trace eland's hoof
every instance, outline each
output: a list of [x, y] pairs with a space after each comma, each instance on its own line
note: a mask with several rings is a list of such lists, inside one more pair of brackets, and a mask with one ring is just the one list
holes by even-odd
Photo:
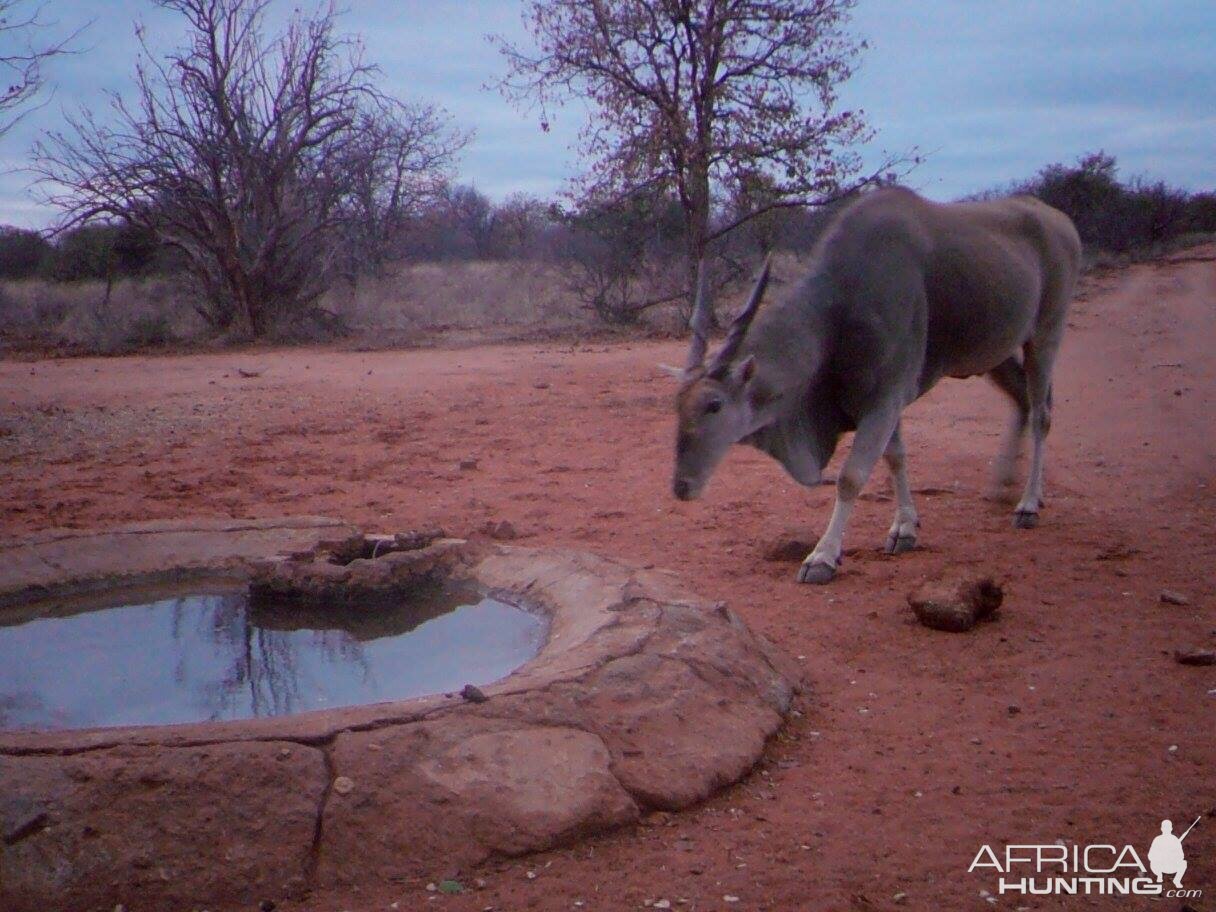
[[800, 567], [797, 576], [798, 582], [802, 583], [822, 585], [831, 581], [836, 574], [836, 567], [826, 563], [816, 563], [804, 562]]
[[900, 536], [896, 534], [892, 534], [888, 536], [884, 551], [889, 555], [898, 555], [913, 550], [916, 546], [916, 536]]
[[1031, 529], [1036, 527], [1039, 522], [1039, 515], [1037, 511], [1017, 510], [1014, 515], [1014, 527], [1022, 529]]

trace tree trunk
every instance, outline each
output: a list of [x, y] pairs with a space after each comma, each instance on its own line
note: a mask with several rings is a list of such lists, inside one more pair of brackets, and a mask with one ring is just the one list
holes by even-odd
[[[698, 285], [698, 267], [704, 262], [706, 269], [710, 268], [707, 254], [709, 227], [709, 187], [708, 172], [703, 170], [689, 178], [688, 199], [685, 211], [688, 287], [688, 302], [686, 319], [691, 319]], [[718, 324], [711, 297], [710, 316], [710, 328], [717, 329]]]

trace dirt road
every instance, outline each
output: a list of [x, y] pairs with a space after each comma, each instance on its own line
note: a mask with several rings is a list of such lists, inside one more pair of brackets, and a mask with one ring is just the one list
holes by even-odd
[[[93, 527], [158, 516], [327, 514], [386, 531], [435, 522], [460, 535], [491, 519], [510, 519], [527, 543], [573, 546], [675, 569], [705, 594], [721, 598], [804, 663], [811, 687], [796, 718], [752, 777], [699, 809], [572, 847], [471, 872], [434, 872], [486, 885], [457, 897], [426, 893], [424, 883], [367, 883], [358, 892], [314, 895], [309, 910], [452, 909], [634, 909], [665, 898], [677, 909], [986, 909], [997, 878], [967, 869], [983, 843], [1131, 843], [1143, 858], [1162, 818], [1185, 822], [1206, 814], [1188, 838], [1186, 887], [1205, 891], [1195, 908], [1216, 904], [1216, 668], [1183, 667], [1172, 660], [1174, 649], [1216, 646], [1216, 250], [1209, 247], [1174, 265], [1147, 265], [1091, 277], [1073, 315], [1057, 376], [1046, 507], [1038, 530], [1013, 530], [1009, 509], [980, 499], [1005, 420], [1005, 405], [983, 381], [947, 381], [911, 409], [903, 425], [922, 521], [921, 550], [892, 559], [878, 552], [893, 511], [884, 478], [874, 478], [851, 526], [842, 575], [827, 588], [798, 586], [796, 565], [764, 562], [764, 547], [791, 526], [813, 538], [829, 516], [832, 488], [802, 491], [768, 458], [741, 448], [727, 459], [700, 502], [679, 503], [670, 498], [671, 382], [654, 365], [683, 357], [678, 344], [484, 347], [461, 350], [363, 353], [295, 349], [190, 356], [0, 363], [0, 533], [11, 536], [53, 526]], [[1003, 617], [964, 636], [933, 632], [912, 623], [903, 595], [921, 580], [961, 569], [993, 573], [1009, 583]], [[1003, 896], [996, 908], [1143, 909], [1143, 901], [1121, 898], [1055, 899]], [[1163, 588], [1187, 594], [1189, 607], [1161, 603]]]

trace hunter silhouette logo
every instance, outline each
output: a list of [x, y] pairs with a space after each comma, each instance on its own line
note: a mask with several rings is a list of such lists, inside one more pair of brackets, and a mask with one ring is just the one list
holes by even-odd
[[1180, 837], [1173, 836], [1172, 823], [1169, 819], [1161, 821], [1161, 833], [1153, 841], [1148, 853], [1149, 864], [1159, 883], [1167, 873], [1173, 876], [1173, 883], [1176, 888], [1182, 888], [1182, 878], [1187, 868], [1182, 842], [1201, 818], [1197, 818]]
[[[968, 869], [969, 873], [989, 871], [998, 878], [997, 893], [1045, 896], [1079, 895], [1199, 897], [1203, 891], [1183, 888], [1182, 879], [1188, 867], [1182, 843], [1201, 818], [1197, 818], [1180, 836], [1174, 835], [1172, 821], [1161, 820], [1160, 833], [1152, 842], [1144, 862], [1134, 846], [1126, 844], [1121, 847], [1111, 843], [1067, 844], [1063, 840], [1050, 844], [1010, 844], [999, 850], [985, 844], [981, 846]], [[1172, 879], [1172, 885], [1164, 883], [1167, 876]]]

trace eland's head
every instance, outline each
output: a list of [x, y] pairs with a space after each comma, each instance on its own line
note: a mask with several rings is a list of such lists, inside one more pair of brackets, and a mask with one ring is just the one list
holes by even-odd
[[769, 278], [770, 265], [767, 259], [746, 305], [732, 324], [723, 347], [707, 363], [706, 358], [710, 320], [706, 270], [703, 262], [699, 268], [696, 298], [691, 321], [692, 337], [685, 368], [674, 371], [681, 380], [676, 402], [678, 419], [675, 467], [672, 485], [673, 495], [681, 500], [691, 500], [699, 496], [709, 478], [731, 445], [742, 440], [756, 430], [762, 409], [754, 394], [753, 385], [756, 369], [755, 356], [748, 355], [736, 361], [739, 348], [759, 305]]

